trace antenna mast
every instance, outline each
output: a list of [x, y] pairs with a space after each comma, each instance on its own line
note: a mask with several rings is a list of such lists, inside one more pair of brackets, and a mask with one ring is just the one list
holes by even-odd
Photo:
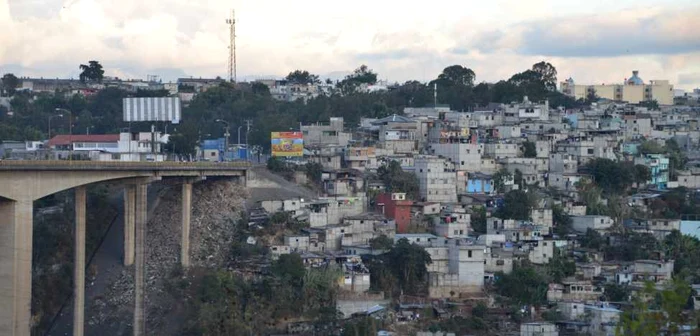
[[229, 26], [230, 39], [229, 43], [228, 68], [229, 81], [233, 83], [237, 83], [236, 54], [236, 47], [235, 36], [236, 38], [235, 29], [235, 10], [231, 10], [231, 17], [225, 21]]

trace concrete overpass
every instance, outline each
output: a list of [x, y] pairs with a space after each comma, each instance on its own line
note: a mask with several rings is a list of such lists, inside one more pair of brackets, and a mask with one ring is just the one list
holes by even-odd
[[41, 198], [64, 190], [75, 189], [75, 217], [74, 328], [73, 335], [82, 336], [84, 324], [85, 238], [86, 216], [86, 185], [108, 181], [124, 183], [124, 214], [125, 222], [124, 261], [125, 265], [135, 264], [134, 270], [135, 284], [134, 335], [145, 335], [144, 275], [145, 271], [145, 238], [147, 218], [147, 189], [150, 182], [157, 180], [168, 180], [182, 184], [182, 217], [181, 262], [184, 267], [189, 266], [189, 235], [191, 206], [192, 184], [208, 177], [228, 177], [237, 179], [245, 186], [249, 162], [218, 163], [140, 162], [52, 161], [0, 161], [0, 303], [0, 335], [30, 336], [31, 311], [33, 202]]

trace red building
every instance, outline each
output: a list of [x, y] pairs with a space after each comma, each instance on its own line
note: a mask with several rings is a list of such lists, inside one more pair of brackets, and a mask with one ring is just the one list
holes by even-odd
[[406, 199], [406, 193], [384, 193], [378, 195], [376, 201], [376, 206], [378, 211], [386, 216], [387, 218], [395, 220], [396, 224], [396, 233], [406, 233], [410, 224], [411, 218], [411, 207], [413, 203], [411, 200]]

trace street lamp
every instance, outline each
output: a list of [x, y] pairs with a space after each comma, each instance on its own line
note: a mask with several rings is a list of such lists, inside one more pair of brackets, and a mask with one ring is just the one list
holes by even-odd
[[225, 139], [224, 156], [224, 162], [226, 157], [226, 152], [228, 151], [229, 135], [230, 137], [229, 128], [230, 130], [229, 124], [227, 121], [220, 119], [219, 119], [214, 120], [219, 123], [223, 123], [225, 125], [224, 129], [225, 131], [224, 135]]
[[59, 117], [63, 117], [63, 114], [59, 114], [55, 115], [49, 116], [48, 121], [48, 138], [50, 141], [51, 137], [51, 120], [54, 118]]
[[73, 149], [72, 138], [72, 113], [70, 110], [63, 108], [55, 108], [56, 113], [57, 112], [61, 112], [62, 111], [68, 114], [69, 116], [69, 141], [70, 147], [69, 160], [72, 160]]

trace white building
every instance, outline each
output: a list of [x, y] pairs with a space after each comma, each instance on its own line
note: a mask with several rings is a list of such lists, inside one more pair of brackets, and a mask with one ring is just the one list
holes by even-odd
[[557, 327], [553, 324], [548, 322], [532, 322], [530, 323], [524, 323], [520, 325], [520, 336], [557, 336], [559, 335]]
[[456, 181], [457, 177], [454, 164], [448, 160], [432, 156], [421, 155], [415, 158], [415, 173], [418, 177], [420, 189], [420, 197], [425, 201], [430, 202], [453, 203], [457, 202]]
[[588, 229], [592, 229], [597, 231], [601, 231], [606, 230], [613, 226], [614, 222], [612, 218], [608, 216], [598, 215], [587, 215], [583, 216], [571, 216], [572, 222], [572, 228], [578, 232], [585, 233]]

